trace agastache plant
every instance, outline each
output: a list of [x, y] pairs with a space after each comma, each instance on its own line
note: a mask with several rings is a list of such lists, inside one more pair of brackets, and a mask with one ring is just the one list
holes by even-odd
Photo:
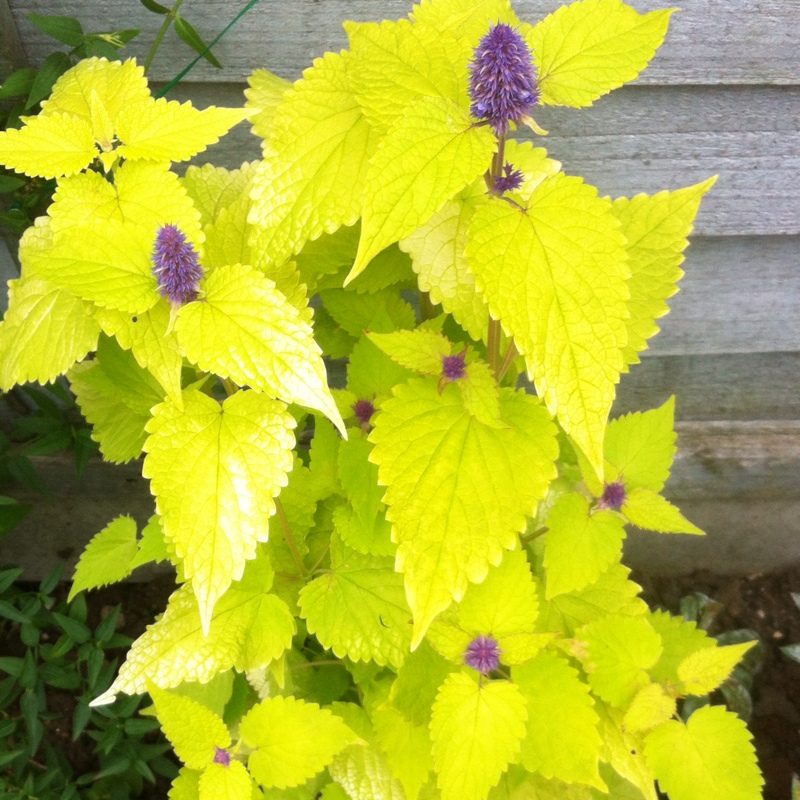
[[[640, 74], [665, 37], [672, 9], [640, 14], [618, 0], [579, 0], [531, 26], [504, 1], [424, 0], [399, 22], [345, 23], [350, 48], [318, 58], [293, 85], [260, 68], [251, 76], [245, 109], [205, 109], [152, 99], [139, 66], [87, 59], [61, 78], [39, 116], [0, 136], [0, 158], [7, 167], [59, 182], [52, 207], [22, 238], [20, 280], [10, 282], [10, 308], [0, 328], [0, 387], [67, 376], [106, 460], [122, 463], [141, 457], [155, 509], [144, 528], [123, 514], [95, 535], [77, 565], [72, 594], [124, 578], [142, 563], [172, 563], [178, 585], [165, 610], [133, 645], [114, 682], [94, 703], [146, 692], [183, 766], [170, 797], [441, 800], [605, 797], [679, 800], [757, 800], [763, 785], [745, 723], [724, 707], [693, 703], [721, 685], [752, 643], [720, 646], [689, 621], [646, 607], [621, 560], [626, 524], [664, 533], [703, 534], [662, 495], [675, 454], [674, 402], [609, 421], [618, 380], [637, 363], [675, 291], [692, 222], [714, 180], [649, 196], [609, 199], [562, 168], [530, 134], [538, 105], [585, 107]], [[246, 117], [263, 143], [263, 159], [235, 170], [191, 165], [181, 179], [172, 170]]]

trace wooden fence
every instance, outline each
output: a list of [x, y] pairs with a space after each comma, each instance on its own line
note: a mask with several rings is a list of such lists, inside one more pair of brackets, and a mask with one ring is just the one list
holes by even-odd
[[[611, 196], [678, 188], [718, 174], [719, 180], [704, 202], [684, 267], [687, 276], [642, 364], [622, 379], [616, 411], [651, 408], [676, 393], [682, 452], [670, 490], [673, 498], [711, 534], [705, 542], [668, 540], [644, 533], [631, 536], [629, 553], [634, 562], [676, 572], [703, 565], [732, 573], [768, 569], [800, 561], [800, 45], [800, 0], [686, 0], [672, 21], [666, 41], [643, 78], [583, 110], [542, 109], [536, 119], [552, 133], [544, 143], [568, 173], [580, 174]], [[394, 0], [261, 0], [214, 49], [224, 69], [200, 63], [169, 96], [203, 105], [240, 105], [247, 74], [263, 66], [295, 80], [317, 55], [347, 46], [340, 21], [398, 18], [410, 11], [411, 2]], [[161, 21], [133, 0], [0, 0], [0, 69], [23, 58], [38, 65], [54, 44], [24, 17], [27, 12], [76, 15], [88, 31], [138, 27], [144, 31], [124, 52], [143, 58]], [[185, 13], [208, 42], [245, 4], [245, 0], [185, 0]], [[258, 141], [244, 124], [202, 157], [228, 167], [259, 157]], [[151, 80], [164, 83], [192, 58], [187, 46], [170, 35], [152, 65]], [[534, 22], [560, 5], [556, 0], [518, 0], [514, 5], [522, 19]], [[667, 5], [655, 0], [627, 0], [642, 12]], [[65, 487], [54, 501], [49, 519], [71, 496]], [[42, 528], [38, 512], [27, 524], [31, 531]], [[84, 539], [95, 531], [75, 521]]]

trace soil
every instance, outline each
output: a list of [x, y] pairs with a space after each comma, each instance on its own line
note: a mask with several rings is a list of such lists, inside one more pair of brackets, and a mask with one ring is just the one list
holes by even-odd
[[[756, 631], [765, 646], [766, 653], [763, 666], [755, 678], [752, 692], [753, 712], [749, 727], [753, 734], [759, 763], [766, 779], [764, 800], [791, 800], [792, 774], [800, 775], [800, 664], [793, 661], [780, 650], [781, 645], [800, 643], [800, 611], [793, 601], [791, 592], [800, 592], [800, 566], [783, 572], [742, 577], [725, 577], [702, 571], [686, 577], [655, 577], [640, 573], [631, 576], [642, 586], [647, 603], [678, 614], [681, 597], [700, 591], [719, 602], [722, 607], [709, 631], [712, 635], [745, 627]], [[117, 603], [123, 604], [117, 630], [133, 638], [137, 638], [164, 608], [169, 595], [174, 589], [173, 577], [166, 576], [147, 583], [120, 584], [89, 594], [89, 622], [94, 624]], [[64, 724], [53, 723], [46, 734], [53, 743], [57, 742], [79, 775], [96, 769], [90, 742], [83, 737], [71, 743], [69, 730], [74, 701], [67, 692], [57, 692], [49, 700], [50, 707], [63, 713]], [[166, 798], [168, 782], [160, 780], [158, 786], [148, 788], [148, 797]]]

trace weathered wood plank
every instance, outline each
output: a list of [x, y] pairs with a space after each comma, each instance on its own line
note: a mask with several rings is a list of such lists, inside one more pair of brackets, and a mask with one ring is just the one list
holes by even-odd
[[800, 511], [800, 421], [768, 422], [720, 422], [684, 422], [678, 424], [678, 450], [672, 476], [665, 492], [691, 520], [708, 532], [706, 537], [677, 537], [632, 530], [625, 545], [626, 563], [644, 570], [670, 574], [687, 573], [702, 567], [721, 574], [742, 574], [784, 568], [800, 561], [800, 523], [797, 516]]
[[[797, 51], [799, 0], [689, 0], [674, 18], [666, 41], [641, 81], [650, 84], [791, 84], [800, 82], [800, 58]], [[193, 72], [193, 80], [222, 81], [241, 80], [256, 67], [266, 67], [292, 80], [316, 57], [326, 51], [341, 49], [348, 44], [340, 23], [348, 19], [363, 21], [400, 18], [412, 8], [408, 0], [303, 0], [262, 0], [219, 44], [215, 51], [225, 68], [221, 71], [202, 63]], [[137, 3], [115, 3], [108, 0], [72, 0], [66, 13], [63, 0], [9, 0], [31, 61], [39, 64], [54, 44], [24, 18], [25, 12], [75, 15], [87, 29], [142, 28], [144, 32], [126, 51], [143, 59], [162, 20], [144, 11]], [[184, 3], [185, 13], [209, 42], [245, 4], [244, 0], [208, 0]], [[186, 47], [172, 34], [164, 43], [152, 71], [153, 78], [168, 80], [192, 59]], [[533, 23], [562, 4], [557, 0], [519, 0], [514, 5], [522, 19]], [[665, 0], [630, 0], [632, 5], [642, 12], [670, 6]]]
[[766, 353], [742, 355], [672, 356], [646, 358], [621, 379], [613, 415], [654, 407], [661, 404], [672, 394], [676, 394], [676, 416], [682, 420], [800, 420], [800, 353]]
[[671, 313], [657, 322], [662, 330], [650, 343], [650, 348], [643, 356], [734, 354], [800, 351], [800, 236], [764, 237], [696, 237], [692, 239], [683, 268], [686, 273], [680, 284], [680, 292], [669, 301]]
[[7, 0], [0, 0], [0, 82], [6, 78], [11, 72], [21, 68], [27, 64], [27, 60], [19, 34]]
[[[626, 87], [608, 96], [589, 110], [541, 109], [536, 118], [551, 132], [548, 137], [536, 140], [561, 161], [567, 173], [581, 175], [605, 194], [616, 196], [678, 188], [718, 174], [720, 180], [705, 199], [696, 223], [696, 235], [721, 236], [800, 234], [800, 87]], [[246, 123], [236, 127], [221, 142], [198, 157], [198, 163], [209, 161], [231, 168], [260, 156], [259, 142]], [[241, 104], [243, 87], [236, 84], [190, 84], [178, 86], [169, 96], [182, 100], [191, 99], [198, 107]]]
[[551, 133], [543, 143], [568, 173], [581, 175], [611, 197], [689, 185], [716, 174], [719, 182], [705, 199], [696, 224], [696, 231], [705, 235], [800, 234], [800, 87], [662, 87], [629, 87], [612, 94], [588, 110], [544, 109], [535, 116]]
[[[666, 493], [686, 514], [709, 533], [707, 537], [667, 536], [632, 531], [626, 546], [627, 563], [655, 573], [686, 572], [703, 567], [722, 573], [742, 574], [784, 567], [800, 562], [800, 421], [771, 423], [751, 422], [678, 423], [679, 452]], [[119, 514], [130, 513], [143, 525], [154, 509], [147, 482], [141, 478], [139, 462], [119, 467], [93, 459], [83, 480], [76, 481], [71, 461], [62, 457], [39, 457], [35, 463], [54, 495], [48, 499], [18, 492], [15, 496], [34, 505], [32, 511], [19, 528], [0, 543], [0, 563], [18, 563], [31, 579], [42, 577], [58, 558], [66, 558], [73, 566], [88, 539]]]

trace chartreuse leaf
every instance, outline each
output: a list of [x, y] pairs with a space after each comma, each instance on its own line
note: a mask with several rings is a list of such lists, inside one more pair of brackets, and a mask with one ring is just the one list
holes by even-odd
[[456, 384], [459, 390], [465, 408], [481, 422], [490, 427], [503, 427], [500, 413], [499, 392], [497, 382], [491, 369], [485, 361], [475, 360], [466, 365], [464, 377], [456, 380]]
[[266, 541], [270, 517], [275, 511], [274, 497], [287, 482], [286, 474], [292, 467], [293, 429], [295, 422], [283, 404], [252, 391], [240, 391], [226, 400], [223, 405], [197, 390], [185, 391], [183, 412], [168, 400], [156, 408], [147, 429], [150, 435], [145, 445], [144, 476], [149, 478], [166, 536], [173, 543], [197, 598], [204, 629], [208, 631], [214, 606], [233, 581], [241, 578], [246, 561], [255, 557], [257, 541]]
[[[328, 768], [331, 776], [344, 791], [345, 797], [351, 800], [406, 800], [402, 784], [393, 776], [387, 761], [382, 752], [375, 746], [371, 744], [366, 746], [351, 746], [335, 757]], [[339, 800], [341, 794], [335, 792], [332, 796], [333, 800]], [[327, 793], [323, 796], [327, 799]]]
[[216, 606], [207, 635], [203, 632], [197, 600], [190, 584], [184, 585], [172, 595], [163, 616], [135, 641], [113, 685], [92, 704], [102, 705], [112, 702], [118, 693], [140, 694], [147, 690], [148, 681], [164, 689], [174, 688], [185, 681], [208, 682], [218, 673], [234, 667], [241, 671], [258, 669], [277, 658], [290, 646], [295, 627], [293, 618], [285, 604], [270, 592], [274, 575], [267, 559], [262, 556], [249, 563], [241, 582], [234, 582]]
[[319, 800], [351, 800], [350, 796], [340, 784], [332, 782], [324, 786], [322, 790], [319, 794]]
[[623, 520], [613, 511], [597, 511], [590, 513], [589, 502], [584, 496], [576, 493], [567, 493], [558, 498], [547, 519], [548, 531], [546, 535], [544, 563], [547, 572], [546, 595], [548, 600], [560, 594], [581, 589], [595, 582], [606, 569], [621, 557], [623, 540], [625, 536]]
[[678, 684], [681, 680], [678, 674], [678, 666], [692, 654], [703, 649], [716, 647], [716, 642], [702, 630], [696, 627], [696, 623], [685, 620], [681, 617], [673, 617], [665, 611], [656, 611], [648, 614], [648, 621], [661, 638], [663, 651], [657, 663], [650, 671], [651, 678], [656, 682]]
[[672, 718], [676, 711], [676, 705], [675, 698], [669, 695], [659, 683], [651, 683], [639, 690], [635, 696], [625, 714], [623, 723], [626, 729], [633, 732], [650, 730]]
[[483, 581], [491, 564], [499, 563], [504, 550], [514, 547], [517, 533], [525, 529], [525, 514], [531, 514], [555, 475], [553, 461], [556, 455], [555, 429], [544, 407], [531, 396], [505, 389], [501, 393], [501, 418], [507, 427], [498, 429], [483, 424], [464, 408], [458, 391], [451, 383], [439, 395], [436, 379], [414, 379], [395, 388], [394, 397], [384, 403], [370, 438], [375, 445], [370, 458], [379, 465], [379, 481], [386, 486], [387, 518], [394, 524], [394, 537], [399, 545], [396, 566], [403, 574], [415, 625], [413, 647], [419, 643], [432, 619], [454, 600], [461, 600], [469, 583]]
[[215, 713], [191, 698], [171, 693], [160, 689], [152, 683], [148, 685], [148, 691], [154, 703], [156, 714], [164, 732], [181, 761], [190, 769], [203, 770], [213, 761], [216, 748], [227, 749], [231, 744], [230, 734], [222, 719]]
[[440, 689], [435, 702], [430, 726], [435, 770], [442, 800], [482, 800], [520, 750], [520, 745], [525, 735], [525, 724], [528, 718], [525, 699], [516, 685], [505, 681], [488, 682], [481, 685], [469, 675], [455, 672], [447, 678]]
[[199, 795], [198, 800], [249, 800], [260, 799], [261, 795], [253, 785], [252, 779], [246, 768], [241, 762], [232, 760], [229, 765], [214, 763], [209, 764], [201, 776], [198, 785]]
[[601, 739], [598, 729], [599, 719], [593, 708], [594, 703], [589, 694], [589, 687], [580, 679], [577, 671], [561, 658], [552, 653], [544, 652], [526, 664], [512, 669], [512, 676], [527, 702], [528, 714], [527, 732], [522, 744], [521, 761], [527, 770], [540, 773], [547, 778], [556, 778], [573, 783], [582, 783], [604, 788], [598, 769]]
[[432, 706], [439, 688], [447, 676], [454, 670], [453, 666], [424, 642], [405, 659], [391, 688], [390, 697], [391, 703], [414, 725], [427, 725], [430, 719]]
[[532, 28], [525, 26], [523, 32], [537, 62], [539, 85], [543, 103], [576, 107], [588, 106], [601, 96], [635, 78], [644, 69], [663, 41], [673, 9], [656, 10], [643, 15], [620, 0], [580, 0], [559, 9]]
[[465, 252], [468, 227], [475, 209], [485, 198], [485, 185], [477, 182], [451, 199], [426, 222], [401, 241], [399, 246], [411, 255], [413, 271], [417, 274], [420, 291], [428, 292], [433, 303], [438, 304], [456, 320], [473, 339], [479, 340], [486, 337], [488, 322], [488, 309], [475, 287], [475, 278], [468, 270]]
[[108, 220], [138, 225], [151, 233], [153, 241], [158, 227], [168, 224], [177, 226], [198, 250], [202, 248], [203, 236], [201, 232], [200, 215], [177, 176], [169, 170], [170, 164], [145, 161], [125, 163], [115, 171], [113, 184], [97, 172], [89, 172], [66, 178], [59, 182], [49, 213], [54, 231], [65, 230], [77, 224], [97, 224], [100, 228]]
[[662, 490], [671, 470], [676, 447], [676, 435], [674, 429], [674, 396], [658, 408], [643, 412], [636, 412], [617, 418], [608, 424], [604, 448], [608, 478], [622, 479], [627, 490], [645, 488], [657, 492]]
[[540, 590], [540, 600], [541, 608], [536, 627], [542, 630], [573, 635], [582, 625], [609, 614], [620, 614], [634, 616], [644, 614], [647, 610], [646, 604], [638, 596], [642, 588], [628, 579], [630, 571], [621, 564], [614, 564], [602, 573], [596, 582], [583, 589], [556, 596], [547, 602], [544, 596], [544, 586]]
[[[258, 268], [260, 259], [250, 246], [252, 227], [248, 222], [252, 202], [249, 196], [256, 167], [254, 163], [245, 166], [239, 171], [244, 177], [242, 188], [238, 195], [223, 208], [219, 210], [214, 221], [206, 225], [205, 232], [206, 236], [204, 262], [208, 268], [240, 263], [249, 264]], [[274, 273], [269, 276], [277, 282], [277, 278]]]
[[[14, 385], [34, 381], [45, 385], [67, 370], [96, 346], [99, 327], [89, 314], [91, 305], [34, 274], [18, 280], [9, 281], [9, 307], [0, 325], [0, 389], [7, 391]], [[26, 231], [23, 241], [37, 235], [41, 228], [37, 226]], [[27, 249], [23, 244], [21, 253]]]
[[653, 196], [639, 195], [631, 199], [620, 198], [613, 202], [614, 213], [622, 223], [622, 230], [628, 242], [629, 265], [631, 273], [629, 284], [631, 296], [629, 307], [631, 316], [627, 323], [628, 343], [623, 352], [627, 364], [639, 363], [639, 353], [647, 348], [647, 340], [660, 331], [654, 321], [669, 312], [666, 301], [678, 291], [676, 284], [684, 274], [680, 267], [691, 230], [703, 196], [714, 184], [717, 178], [711, 178], [699, 184], [671, 192], [664, 191]]
[[339, 289], [322, 291], [320, 295], [325, 309], [346, 332], [355, 337], [359, 337], [365, 330], [377, 333], [385, 333], [402, 329], [413, 329], [417, 323], [414, 309], [395, 291], [387, 289], [369, 295], [359, 294]]
[[67, 114], [56, 113], [48, 116], [39, 115], [26, 118], [26, 124], [20, 129], [9, 128], [0, 132], [0, 164], [8, 168], [34, 177], [57, 178], [79, 172], [89, 166], [98, 154], [90, 124], [83, 120]]
[[629, 704], [638, 690], [650, 682], [647, 671], [656, 664], [663, 650], [660, 637], [644, 617], [628, 617], [616, 615], [609, 615], [585, 626], [578, 635], [585, 647], [584, 666], [588, 673], [590, 686], [599, 697], [618, 708]]
[[248, 117], [250, 113], [247, 109], [209, 107], [202, 110], [193, 108], [191, 102], [181, 103], [160, 98], [129, 104], [121, 110], [115, 120], [116, 133], [122, 144], [116, 148], [116, 154], [129, 160], [136, 159], [177, 162], [187, 160], [216, 142], [235, 125]]
[[712, 797], [719, 797], [728, 800], [759, 800], [764, 782], [758, 768], [751, 737], [744, 722], [736, 715], [719, 706], [706, 706], [694, 712], [685, 725], [681, 722], [670, 720], [647, 735], [645, 746], [645, 755], [661, 789], [669, 794], [670, 800], [705, 800]]
[[338, 475], [338, 455], [341, 441], [332, 424], [325, 418], [320, 415], [314, 417], [314, 436], [310, 445], [310, 463], [309, 467], [312, 481], [319, 497], [325, 497], [339, 492], [340, 486]]
[[264, 159], [257, 171], [254, 183], [252, 221], [256, 227], [253, 244], [277, 266], [301, 249], [306, 241], [355, 223], [360, 214], [367, 164], [375, 146], [375, 137], [364, 117], [351, 88], [351, 55], [329, 53], [314, 63], [283, 97], [274, 117], [271, 136], [264, 142]]
[[341, 442], [338, 448], [338, 475], [349, 504], [338, 507], [334, 514], [334, 524], [344, 543], [362, 553], [374, 555], [394, 555], [395, 548], [390, 539], [390, 526], [385, 519], [385, 507], [382, 502], [384, 490], [378, 483], [378, 467], [367, 459], [373, 448], [362, 434], [351, 432], [349, 439]]
[[622, 514], [632, 523], [638, 527], [649, 530], [666, 533], [682, 533], [700, 535], [704, 535], [703, 531], [683, 517], [679, 510], [660, 495], [650, 489], [642, 488], [637, 488], [627, 493], [625, 501], [621, 509]]
[[92, 438], [99, 443], [104, 458], [115, 463], [125, 462], [140, 456], [146, 437], [145, 427], [151, 416], [151, 409], [163, 400], [163, 390], [153, 376], [138, 365], [130, 352], [121, 349], [114, 340], [102, 337], [99, 343], [96, 359], [75, 366], [68, 375], [82, 413], [93, 426]]
[[533, 630], [538, 611], [538, 604], [535, 585], [525, 553], [520, 550], [505, 552], [501, 565], [490, 569], [485, 580], [478, 584], [472, 584], [458, 606], [458, 617], [462, 626], [471, 633], [489, 635], [498, 640], [503, 651], [503, 640], [507, 637]]
[[701, 695], [708, 694], [720, 686], [730, 675], [734, 667], [741, 659], [757, 642], [752, 641], [727, 646], [704, 648], [690, 654], [678, 665], [678, 676], [682, 684], [681, 689], [683, 694]]
[[435, 619], [428, 631], [428, 639], [438, 651], [455, 663], [462, 664], [469, 643], [478, 636], [488, 636], [498, 642], [501, 662], [508, 665], [522, 664], [534, 657], [553, 636], [549, 634], [535, 633], [535, 623], [538, 611], [538, 602], [536, 589], [525, 554], [520, 550], [506, 552], [500, 565], [490, 569], [483, 583], [470, 585], [462, 601], [454, 609], [450, 609]]
[[347, 367], [348, 389], [359, 399], [375, 400], [389, 394], [393, 387], [408, 380], [413, 374], [393, 361], [379, 350], [367, 337], [363, 337], [353, 347]]
[[138, 542], [138, 549], [131, 563], [131, 570], [147, 563], [154, 562], [159, 563], [170, 558], [167, 550], [162, 527], [158, 515], [153, 515], [143, 529], [141, 538]]
[[132, 563], [137, 551], [137, 524], [131, 516], [119, 516], [92, 538], [78, 561], [68, 599], [70, 601], [81, 591], [95, 588], [122, 580], [132, 571]]
[[189, 303], [181, 308], [176, 324], [178, 339], [187, 357], [202, 369], [281, 398], [321, 411], [343, 432], [344, 425], [327, 386], [325, 368], [310, 326], [271, 281], [249, 266], [233, 265], [218, 268], [204, 281], [202, 302]]
[[160, 300], [157, 304], [142, 314], [133, 315], [112, 309], [96, 309], [95, 318], [107, 336], [114, 336], [121, 347], [131, 351], [139, 366], [149, 371], [158, 381], [166, 394], [178, 407], [182, 407], [181, 376], [183, 358], [175, 332], [170, 330], [170, 310], [167, 300]]
[[560, 175], [542, 180], [525, 210], [494, 197], [477, 209], [470, 224], [467, 251], [469, 266], [494, 318], [500, 319], [507, 334], [513, 337], [541, 396], [601, 478], [603, 473], [603, 441], [605, 426], [623, 363], [620, 348], [625, 345], [628, 291], [625, 243], [609, 201], [597, 198], [597, 190], [576, 178]]
[[637, 788], [646, 800], [658, 800], [655, 784], [655, 780], [644, 756], [643, 734], [626, 729], [624, 722], [624, 712], [609, 706], [599, 700], [595, 700], [595, 709], [600, 719], [600, 730], [602, 741], [601, 758], [612, 766], [614, 770]]
[[361, 239], [356, 260], [345, 282], [350, 282], [364, 270], [374, 256], [390, 244], [408, 236], [432, 217], [446, 202], [472, 182], [486, 170], [495, 147], [495, 136], [486, 128], [474, 127], [469, 113], [449, 99], [434, 97], [424, 97], [413, 101], [404, 111], [381, 141], [371, 161], [366, 180], [370, 200], [366, 201], [363, 210]]
[[[309, 469], [303, 465], [299, 458], [295, 453], [293, 466], [289, 475], [289, 484], [281, 490], [280, 500], [284, 517], [294, 538], [300, 542], [299, 547], [313, 525], [318, 498]], [[284, 536], [283, 531], [283, 523], [276, 515], [270, 518], [270, 532], [273, 543]]]
[[221, 212], [237, 201], [250, 179], [249, 164], [245, 164], [239, 170], [230, 170], [207, 163], [200, 166], [189, 166], [181, 182], [193, 204], [200, 214], [201, 224], [205, 226], [216, 221]]
[[432, 27], [441, 32], [448, 32], [464, 42], [471, 49], [477, 45], [479, 39], [488, 32], [490, 24], [501, 22], [514, 26], [518, 25], [519, 21], [512, 9], [509, 0], [421, 0], [410, 13], [415, 23], [421, 23]]
[[546, 148], [540, 147], [535, 147], [532, 142], [518, 141], [512, 139], [506, 142], [505, 152], [505, 160], [511, 163], [515, 168], [523, 173], [523, 182], [519, 189], [512, 193], [526, 201], [530, 200], [536, 189], [545, 179], [555, 177], [561, 170], [561, 163], [548, 157]]
[[58, 79], [49, 98], [42, 103], [41, 115], [47, 116], [60, 112], [79, 117], [90, 123], [92, 117], [91, 100], [93, 90], [113, 121], [125, 107], [148, 100], [150, 94], [142, 66], [137, 65], [135, 60], [127, 60], [122, 63], [94, 57], [82, 60]]
[[[412, 269], [410, 256], [405, 253], [395, 244], [388, 247], [379, 253], [371, 262], [372, 268], [364, 272], [355, 280], [351, 283], [350, 288], [361, 294], [365, 293], [372, 294], [386, 288], [391, 287], [396, 290], [417, 288], [417, 282]], [[343, 285], [343, 281], [346, 276], [346, 272], [330, 280], [338, 280], [338, 285]]]
[[[391, 541], [391, 526], [386, 520], [382, 509], [376, 516], [368, 520], [351, 505], [343, 504], [335, 509], [333, 517], [334, 527], [339, 537], [345, 545], [363, 554], [379, 556], [392, 556], [396, 551], [396, 547]], [[378, 496], [382, 495], [382, 489], [378, 490]]]
[[248, 768], [255, 779], [264, 786], [282, 788], [300, 785], [331, 762], [332, 758], [345, 747], [358, 741], [356, 736], [339, 717], [313, 703], [306, 703], [293, 697], [272, 697], [263, 701], [248, 712], [240, 723], [240, 734], [244, 743], [253, 749], [248, 758]]
[[233, 694], [233, 687], [235, 679], [235, 672], [230, 670], [223, 673], [218, 673], [208, 683], [202, 684], [196, 682], [184, 683], [172, 690], [172, 694], [188, 697], [214, 712], [218, 717], [224, 717], [225, 709]]
[[[418, 276], [419, 288], [429, 293], [433, 303], [442, 305], [470, 335], [474, 339], [486, 339], [488, 312], [483, 299], [476, 289], [474, 276], [468, 269], [465, 251], [469, 224], [477, 206], [486, 201], [486, 184], [481, 178], [450, 201], [427, 222], [400, 243], [401, 248], [411, 255], [413, 268]], [[528, 200], [541, 181], [558, 173], [561, 164], [548, 158], [543, 148], [533, 148], [532, 143], [509, 140], [506, 144], [506, 159], [524, 173], [524, 182], [517, 194]], [[432, 13], [435, 5], [430, 6]]]
[[276, 117], [276, 113], [285, 94], [292, 84], [266, 69], [257, 69], [248, 76], [248, 87], [245, 91], [246, 100], [245, 107], [255, 112], [249, 118], [254, 134], [265, 139], [270, 138], [275, 132], [274, 122]]
[[366, 661], [373, 660], [382, 665], [389, 663], [398, 668], [403, 662], [411, 639], [410, 613], [405, 597], [402, 576], [394, 571], [391, 559], [367, 556], [342, 546], [333, 546], [331, 571], [319, 577], [304, 587], [300, 594], [300, 610], [310, 633], [314, 633], [325, 648], [331, 649], [339, 657], [347, 656], [354, 661]]
[[202, 772], [195, 770], [190, 770], [186, 767], [182, 767], [178, 775], [173, 781], [168, 796], [169, 800], [199, 800], [199, 782]]
[[451, 353], [451, 344], [446, 337], [438, 332], [422, 329], [368, 334], [368, 338], [393, 360], [405, 368], [422, 374], [433, 375], [440, 375], [442, 370], [442, 359]]
[[390, 705], [381, 707], [373, 713], [372, 718], [377, 740], [385, 756], [393, 775], [403, 786], [407, 800], [417, 800], [420, 789], [427, 780], [430, 772], [433, 768], [433, 761], [430, 735], [426, 724], [414, 725], [400, 712]]
[[42, 226], [40, 241], [23, 243], [20, 258], [32, 271], [70, 293], [101, 306], [135, 314], [144, 313], [160, 300], [151, 259], [155, 231], [149, 231], [134, 224], [126, 224], [109, 218], [101, 224], [85, 223], [54, 232]]
[[353, 86], [359, 103], [368, 122], [378, 131], [385, 133], [412, 102], [420, 97], [445, 98], [458, 102], [463, 99], [465, 86], [460, 81], [449, 56], [448, 43], [456, 44], [449, 31], [438, 30], [403, 19], [396, 22], [366, 23], [345, 22], [344, 26], [349, 39], [353, 66]]

